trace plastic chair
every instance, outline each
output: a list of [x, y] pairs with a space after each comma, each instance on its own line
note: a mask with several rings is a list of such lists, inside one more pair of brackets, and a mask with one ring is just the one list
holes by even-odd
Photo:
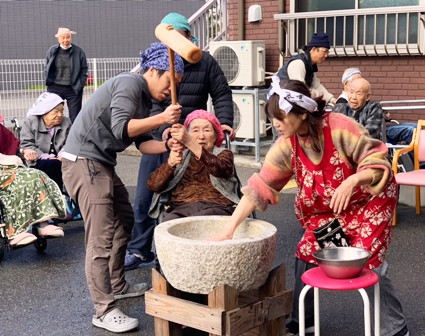
[[299, 336], [305, 336], [305, 305], [304, 300], [307, 293], [312, 287], [314, 290], [314, 336], [320, 336], [320, 328], [319, 289], [330, 290], [358, 290], [363, 298], [364, 308], [365, 336], [371, 336], [370, 305], [370, 300], [364, 288], [374, 286], [374, 336], [380, 336], [380, 303], [379, 280], [378, 276], [371, 270], [364, 269], [358, 277], [349, 279], [337, 279], [331, 278], [324, 274], [320, 267], [316, 267], [305, 272], [302, 276], [302, 280], [306, 285], [300, 293], [299, 302]]
[[[395, 175], [395, 178], [398, 185], [406, 185], [415, 186], [416, 202], [416, 214], [421, 214], [421, 206], [420, 187], [425, 187], [425, 169], [420, 169], [420, 163], [425, 161], [425, 120], [418, 120], [418, 126], [414, 133], [413, 140], [409, 146], [395, 151], [392, 163], [392, 168]], [[414, 155], [414, 168], [412, 171], [404, 172], [399, 172], [398, 165], [400, 156], [413, 151]], [[397, 212], [395, 209], [393, 220], [393, 225], [397, 225]]]

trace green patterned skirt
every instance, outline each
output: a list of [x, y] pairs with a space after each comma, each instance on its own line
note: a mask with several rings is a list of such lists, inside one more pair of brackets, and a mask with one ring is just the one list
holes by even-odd
[[57, 184], [43, 172], [36, 169], [11, 166], [4, 166], [0, 165], [0, 199], [3, 204], [3, 208], [7, 234], [10, 240], [18, 234], [26, 231], [30, 225], [43, 222], [55, 218], [66, 218], [66, 212], [65, 199]]

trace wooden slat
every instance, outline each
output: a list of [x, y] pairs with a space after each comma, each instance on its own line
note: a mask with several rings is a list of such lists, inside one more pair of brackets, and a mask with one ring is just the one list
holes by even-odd
[[190, 327], [210, 333], [218, 335], [222, 335], [222, 320], [223, 310], [221, 309], [210, 308], [204, 305], [169, 296], [162, 294], [151, 292], [146, 292], [145, 295], [146, 309], [146, 313], [152, 316]]
[[[292, 290], [288, 290], [274, 296], [244, 307], [235, 309], [231, 311], [226, 312], [224, 317], [226, 325], [226, 336], [230, 336], [239, 335], [244, 332], [248, 331], [267, 322], [284, 316], [288, 314], [292, 311], [293, 292]], [[273, 336], [277, 334], [269, 334]]]
[[[224, 311], [228, 311], [234, 309], [238, 307], [238, 291], [235, 289], [227, 285], [222, 285], [213, 290], [208, 296], [208, 307], [220, 309]], [[225, 325], [222, 319], [222, 333], [224, 332]], [[214, 336], [211, 333], [210, 336]]]
[[[275, 268], [269, 273], [268, 278], [266, 282], [259, 290], [259, 295], [260, 299], [263, 299], [267, 297], [272, 297], [278, 293], [283, 292], [286, 288], [286, 267], [282, 264]], [[259, 326], [259, 335], [282, 335], [286, 334], [286, 320], [288, 316], [281, 316], [277, 318], [267, 322]], [[292, 307], [292, 299], [290, 302], [290, 305]], [[290, 313], [292, 309], [289, 310]]]
[[[182, 326], [168, 321], [168, 317], [167, 319], [154, 318], [154, 325], [155, 335], [168, 336], [183, 336]], [[156, 269], [152, 269], [152, 290], [157, 293], [161, 293], [165, 295], [179, 296], [180, 292], [173, 288], [167, 281]]]

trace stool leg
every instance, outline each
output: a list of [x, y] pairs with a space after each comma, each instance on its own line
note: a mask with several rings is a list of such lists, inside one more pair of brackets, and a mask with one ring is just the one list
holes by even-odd
[[305, 304], [304, 300], [307, 293], [311, 287], [312, 286], [306, 285], [305, 285], [300, 294], [299, 299], [299, 336], [305, 336]]
[[375, 332], [375, 336], [380, 336], [380, 291], [379, 282], [377, 282], [374, 286], [374, 308]]
[[315, 336], [320, 336], [320, 304], [319, 293], [319, 289], [320, 288], [314, 287], [314, 321], [315, 325], [314, 328], [314, 332]]
[[366, 292], [363, 288], [358, 289], [363, 299], [364, 305], [364, 314], [365, 332], [365, 336], [371, 336], [371, 330], [370, 311], [370, 303], [369, 298]]

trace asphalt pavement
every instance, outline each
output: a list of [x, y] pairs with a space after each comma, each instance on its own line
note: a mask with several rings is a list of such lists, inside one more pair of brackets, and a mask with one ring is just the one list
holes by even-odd
[[[11, 336], [41, 335], [46, 336], [68, 336], [81, 335], [105, 336], [114, 334], [91, 325], [93, 310], [84, 275], [84, 230], [82, 221], [64, 223], [65, 238], [49, 239], [46, 251], [40, 254], [31, 246], [6, 252], [4, 260], [0, 264], [0, 335]], [[425, 276], [425, 267], [423, 243], [425, 239], [425, 214], [416, 215], [413, 207], [399, 206], [399, 225], [393, 229], [393, 239], [387, 258], [389, 265], [389, 273], [403, 306], [411, 336], [425, 336], [425, 302], [423, 284]], [[321, 335], [330, 336], [356, 336], [363, 335], [363, 311], [361, 297], [357, 291], [339, 292], [323, 291], [321, 295]], [[258, 218], [274, 224], [278, 230], [278, 245], [274, 265], [285, 264], [287, 268], [287, 288], [293, 288], [294, 270], [293, 266], [294, 252], [302, 231], [295, 217], [293, 208], [294, 196], [294, 188], [281, 192], [281, 201], [263, 213], [257, 213]], [[119, 307], [130, 316], [139, 318], [141, 323], [138, 330], [121, 335], [141, 335], [154, 336], [153, 318], [145, 314], [145, 304], [144, 297], [119, 300]], [[140, 156], [126, 155], [119, 155], [117, 172], [127, 186], [132, 200], [134, 199]], [[236, 155], [236, 161], [239, 176], [243, 184], [260, 166], [251, 155]], [[147, 269], [138, 269], [127, 272], [127, 280], [131, 282], [144, 282], [151, 283], [151, 271]]]

